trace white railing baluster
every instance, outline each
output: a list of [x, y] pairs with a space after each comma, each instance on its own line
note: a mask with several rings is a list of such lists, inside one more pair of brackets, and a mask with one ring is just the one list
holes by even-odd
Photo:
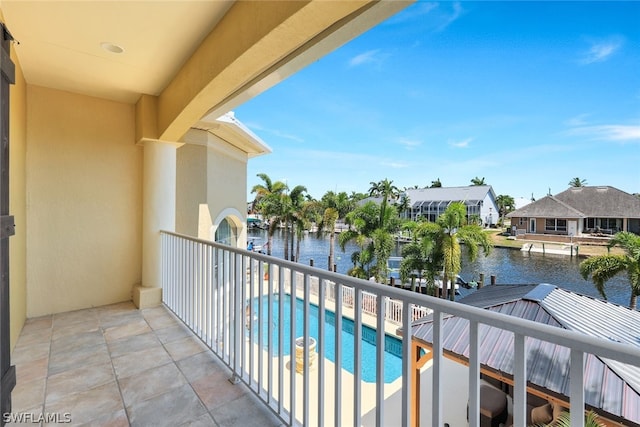
[[283, 269], [279, 269], [278, 274], [278, 293], [279, 299], [278, 310], [278, 339], [278, 355], [279, 353], [278, 362], [279, 360], [278, 369], [279, 373], [278, 384], [278, 413], [283, 419], [285, 412], [285, 401], [284, 397], [285, 393], [285, 385], [284, 372], [286, 368], [284, 352], [285, 344], [285, 322], [284, 320], [286, 315], [285, 310], [285, 288], [283, 285], [284, 277], [284, 273]]
[[[303, 278], [303, 284], [304, 288], [303, 293], [303, 344], [303, 425], [308, 427], [310, 416], [310, 401], [309, 397], [310, 389], [310, 320], [310, 286], [309, 277], [306, 273]], [[296, 364], [297, 362], [297, 352], [296, 354]]]
[[[402, 425], [407, 426], [411, 425], [412, 417], [411, 411], [412, 381], [412, 344], [410, 339], [403, 339], [402, 346], [402, 382], [403, 386], [402, 391], [402, 418]], [[411, 320], [410, 316], [412, 303], [405, 301], [403, 308], [403, 324], [405, 325], [404, 334], [410, 337], [411, 335]]]
[[296, 379], [294, 374], [296, 367], [296, 349], [295, 345], [296, 337], [296, 327], [297, 291], [297, 286], [293, 286], [293, 282], [295, 278], [295, 272], [292, 268], [290, 271], [291, 284], [290, 289], [290, 368], [292, 373], [290, 376], [290, 414], [289, 425], [295, 424], [296, 420]]
[[196, 302], [198, 310], [197, 315], [199, 336], [202, 336], [204, 331], [203, 326], [205, 322], [204, 317], [204, 309], [203, 305], [205, 304], [206, 300], [204, 297], [204, 289], [205, 285], [203, 277], [204, 277], [204, 258], [202, 252], [204, 248], [201, 244], [197, 243], [197, 269], [198, 273], [197, 280], [198, 297]]
[[224, 362], [224, 356], [222, 344], [223, 340], [223, 330], [224, 326], [223, 317], [223, 305], [224, 283], [224, 276], [225, 264], [223, 258], [223, 252], [221, 248], [216, 248], [216, 263], [218, 271], [216, 285], [216, 297], [217, 317], [216, 324], [217, 328], [216, 339], [216, 346], [217, 354], [221, 356], [221, 357]]
[[[376, 345], [376, 415], [376, 426], [380, 427], [384, 426], [384, 415], [385, 417], [384, 406], [385, 377], [384, 362], [386, 340], [385, 327], [385, 317], [381, 315], [377, 316]], [[388, 302], [388, 297], [377, 297], [377, 312], [381, 314], [384, 313], [384, 307], [386, 307]]]
[[513, 418], [515, 427], [526, 427], [526, 360], [525, 337], [521, 334], [514, 334], [514, 385], [513, 408]]
[[436, 309], [433, 313], [433, 345], [431, 350], [432, 352], [432, 426], [442, 426], [442, 410], [443, 406], [441, 389], [442, 368], [443, 358], [442, 331], [442, 312]]
[[[194, 327], [194, 318], [195, 294], [196, 290], [195, 286], [187, 286], [188, 292], [188, 303], [186, 309], [185, 315], [187, 316], [189, 326], [193, 331]], [[194, 283], [194, 266], [195, 262], [194, 249], [194, 243], [191, 241], [187, 241], [187, 257], [188, 263], [186, 279], [189, 283]]]
[[255, 299], [254, 290], [256, 285], [255, 278], [257, 266], [256, 265], [257, 261], [252, 258], [251, 257], [249, 263], [250, 277], [249, 286], [247, 299], [245, 301], [246, 306], [245, 311], [245, 321], [249, 336], [248, 341], [248, 372], [247, 384], [252, 388], [254, 381], [254, 352], [255, 334], [257, 326], [254, 321], [254, 319], [257, 315], [254, 309], [254, 297]]
[[[272, 287], [273, 280], [270, 273], [267, 291], [266, 290], [267, 306], [267, 332], [268, 336], [267, 349], [267, 360], [273, 360], [274, 349], [273, 336], [274, 332], [273, 328], [274, 324], [273, 311], [273, 285]], [[267, 390], [273, 390], [273, 363], [267, 363]], [[267, 403], [271, 402], [270, 393], [267, 393]], [[265, 298], [265, 294], [261, 294], [261, 298]]]
[[334, 339], [335, 345], [334, 349], [335, 359], [335, 383], [334, 406], [334, 425], [338, 426], [342, 424], [342, 348], [341, 344], [342, 326], [343, 291], [341, 283], [335, 283], [335, 302], [334, 327], [335, 335]]
[[258, 289], [256, 297], [257, 317], [256, 326], [258, 331], [257, 372], [255, 380], [258, 394], [262, 394], [263, 375], [262, 377], [263, 369], [263, 352], [260, 350], [265, 347], [264, 338], [264, 316], [265, 316], [262, 297], [264, 293], [264, 265], [260, 261], [259, 266]]
[[[325, 377], [325, 353], [326, 344], [324, 339], [318, 339], [317, 345], [318, 363], [318, 408], [324, 408], [325, 396], [325, 381], [323, 380]], [[319, 306], [318, 307], [318, 337], [325, 337], [326, 307], [325, 303], [326, 283], [324, 279], [319, 280], [318, 297]], [[318, 411], [318, 425], [321, 426], [325, 425], [325, 415], [324, 411]]]
[[479, 416], [480, 408], [480, 397], [479, 393], [480, 377], [479, 339], [479, 329], [477, 321], [471, 321], [469, 325], [469, 397], [468, 412], [469, 426], [479, 426], [480, 424]]
[[246, 330], [246, 317], [245, 310], [247, 298], [248, 276], [247, 278], [248, 264], [251, 260], [245, 256], [241, 257], [240, 279], [241, 283], [240, 288], [235, 292], [239, 293], [238, 298], [238, 304], [239, 310], [236, 315], [239, 319], [238, 325], [239, 325], [237, 340], [240, 343], [239, 366], [240, 377], [244, 377], [244, 372], [246, 372], [246, 354], [248, 350], [247, 346], [243, 345], [245, 341]]
[[570, 362], [570, 388], [571, 392], [570, 409], [570, 426], [583, 427], [584, 425], [584, 419], [583, 410], [585, 406], [584, 383], [584, 352], [575, 349], [571, 349]]
[[354, 310], [354, 329], [353, 333], [354, 353], [354, 389], [353, 393], [354, 413], [353, 426], [357, 427], [361, 426], [361, 411], [362, 389], [362, 313], [363, 297], [362, 292], [357, 289], [353, 289], [354, 300], [353, 304]]
[[231, 314], [233, 321], [233, 331], [232, 335], [233, 339], [233, 354], [232, 358], [233, 364], [232, 382], [239, 382], [242, 365], [241, 357], [242, 353], [240, 349], [243, 343], [242, 336], [242, 323], [243, 301], [241, 295], [245, 282], [244, 257], [240, 254], [235, 254], [235, 265], [234, 286], [230, 287], [233, 298], [233, 309]]
[[223, 271], [223, 276], [221, 293], [222, 311], [222, 352], [225, 362], [229, 365], [229, 344], [228, 340], [230, 327], [229, 322], [228, 305], [230, 286], [229, 279], [231, 266], [231, 253], [223, 250], [222, 254], [224, 270]]

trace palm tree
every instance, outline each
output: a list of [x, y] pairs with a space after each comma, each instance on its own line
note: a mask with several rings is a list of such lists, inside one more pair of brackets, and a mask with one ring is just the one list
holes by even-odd
[[406, 218], [408, 216], [406, 214], [409, 209], [411, 205], [410, 199], [408, 195], [406, 193], [402, 193], [399, 198], [399, 199], [395, 204], [396, 207], [398, 211], [399, 215]]
[[285, 227], [284, 248], [284, 255], [285, 259], [288, 259], [288, 234], [286, 233], [291, 207], [291, 200], [286, 193], [281, 193], [279, 194], [275, 193], [263, 198], [260, 202], [259, 206], [262, 212], [269, 217], [267, 252], [268, 255], [271, 255], [272, 244], [273, 236], [279, 225], [284, 223]]
[[485, 185], [485, 179], [484, 177], [480, 178], [478, 177], [476, 177], [470, 180], [473, 186], [480, 186]]
[[295, 261], [299, 262], [300, 256], [300, 245], [304, 232], [310, 228], [311, 223], [318, 222], [318, 202], [314, 200], [307, 200], [305, 195], [305, 200], [301, 207], [294, 215], [294, 224], [296, 240]]
[[339, 219], [344, 219], [348, 213], [352, 211], [357, 206], [357, 202], [353, 199], [345, 192], [341, 192], [336, 195], [336, 208], [339, 214]]
[[389, 198], [393, 200], [397, 199], [399, 195], [399, 189], [393, 185], [393, 181], [389, 181], [386, 177], [384, 180], [377, 182], [370, 182], [371, 186], [369, 191], [369, 195], [373, 197], [382, 197], [381, 205], [379, 222], [378, 226], [382, 228], [384, 223], [383, 218], [386, 212], [387, 203]]
[[579, 177], [575, 177], [570, 180], [568, 184], [571, 187], [583, 187], [587, 185], [587, 183], [586, 179], [580, 179]]
[[332, 266], [334, 265], [335, 253], [335, 226], [339, 216], [339, 213], [337, 209], [333, 207], [326, 207], [323, 212], [320, 222], [318, 225], [318, 236], [324, 231], [329, 231], [329, 246], [328, 269], [332, 271]]
[[455, 298], [455, 285], [456, 277], [461, 269], [461, 255], [460, 242], [464, 243], [467, 248], [469, 258], [472, 262], [476, 257], [481, 246], [486, 256], [491, 250], [492, 246], [490, 239], [480, 226], [467, 224], [466, 215], [466, 206], [461, 202], [456, 202], [449, 205], [443, 214], [436, 220], [441, 229], [441, 246], [444, 260], [443, 264], [444, 268], [443, 277], [443, 296], [446, 296], [446, 285], [448, 281], [450, 286], [449, 293], [449, 298], [453, 301]]
[[437, 180], [431, 182], [431, 184], [430, 188], [438, 188], [442, 187], [442, 184], [439, 178], [435, 179]]
[[515, 208], [515, 201], [513, 197], [506, 195], [498, 195], [496, 198], [496, 203], [498, 207], [500, 218], [501, 216], [501, 224], [504, 224], [504, 220], [505, 216]]
[[606, 301], [607, 298], [605, 292], [605, 285], [607, 281], [621, 272], [626, 271], [628, 276], [631, 292], [629, 307], [631, 309], [637, 309], [637, 298], [640, 293], [640, 236], [634, 234], [629, 232], [619, 232], [614, 235], [607, 248], [619, 247], [623, 249], [624, 254], [610, 254], [591, 257], [584, 261], [580, 265], [580, 273], [586, 281], [590, 276], [598, 291]]
[[267, 174], [263, 173], [258, 173], [257, 177], [261, 178], [264, 184], [258, 184], [254, 185], [251, 191], [252, 195], [254, 192], [256, 195], [254, 200], [254, 204], [256, 204], [263, 198], [272, 194], [278, 194], [283, 193], [286, 189], [286, 184], [280, 181], [272, 182], [271, 178]]
[[[387, 262], [393, 248], [393, 240], [392, 233], [399, 228], [399, 220], [394, 206], [385, 206], [385, 210], [381, 212], [383, 206], [372, 202], [368, 202], [349, 213], [346, 217], [346, 222], [350, 225], [349, 229], [339, 234], [338, 240], [342, 250], [345, 251], [346, 242], [354, 241], [359, 247], [360, 251], [352, 255], [352, 261], [354, 261], [354, 267], [348, 274], [363, 278], [375, 276], [377, 281], [382, 282], [387, 280]], [[370, 265], [375, 259], [375, 266]]]
[[272, 242], [273, 232], [270, 227], [274, 226], [275, 231], [275, 221], [272, 221], [271, 217], [277, 215], [277, 204], [275, 199], [287, 189], [286, 184], [280, 181], [273, 182], [267, 174], [263, 173], [256, 174], [264, 183], [255, 185], [250, 192], [256, 194], [253, 204], [254, 208], [260, 212], [263, 218], [269, 222], [270, 229], [268, 233], [267, 254], [271, 255]]
[[418, 223], [414, 222], [406, 223], [404, 227], [411, 229], [413, 240], [403, 246], [402, 253], [402, 260], [400, 268], [400, 278], [403, 283], [411, 278], [411, 290], [415, 292], [416, 288], [415, 278], [420, 282], [424, 279], [429, 294], [434, 294], [435, 286], [435, 277], [442, 268], [442, 261], [436, 239], [438, 235], [439, 227], [435, 223], [425, 222]]
[[352, 191], [350, 195], [348, 196], [349, 200], [355, 203], [368, 197], [367, 196], [366, 194], [353, 191]]
[[349, 197], [346, 192], [341, 192], [337, 194], [332, 191], [328, 191], [321, 199], [320, 206], [323, 210], [320, 221], [318, 225], [318, 235], [326, 231], [330, 233], [329, 244], [329, 258], [328, 265], [330, 271], [335, 261], [335, 227], [338, 219], [344, 219], [348, 213], [354, 209], [356, 204], [355, 200]]
[[376, 262], [374, 274], [376, 278], [376, 281], [386, 283], [388, 276], [388, 261], [394, 247], [394, 242], [393, 235], [384, 228], [377, 228], [372, 235], [372, 246], [373, 252]]
[[368, 202], [363, 205], [355, 209], [346, 216], [346, 223], [349, 224], [349, 229], [339, 234], [338, 241], [343, 252], [344, 252], [347, 243], [353, 241], [361, 250], [354, 253], [350, 256], [354, 266], [348, 273], [349, 275], [365, 279], [369, 278], [369, 265], [373, 258], [373, 251], [371, 247], [371, 236], [377, 225], [379, 216], [379, 206], [373, 202]]
[[[304, 194], [307, 190], [305, 186], [297, 185], [292, 189], [288, 195], [286, 193], [284, 196], [287, 200], [281, 205], [283, 206], [282, 217], [285, 225], [284, 250], [284, 259], [289, 260], [289, 253], [293, 258], [295, 235], [295, 228], [294, 224], [297, 218], [300, 214], [301, 209], [304, 202]], [[288, 240], [290, 240], [290, 252], [289, 249], [289, 245]]]
[[352, 196], [348, 196], [346, 192], [335, 193], [332, 191], [327, 191], [322, 197], [320, 201], [323, 206], [328, 207], [335, 208], [338, 212], [338, 219], [344, 219], [347, 214], [355, 208], [358, 196], [354, 197], [354, 195], [358, 193], [352, 193]]

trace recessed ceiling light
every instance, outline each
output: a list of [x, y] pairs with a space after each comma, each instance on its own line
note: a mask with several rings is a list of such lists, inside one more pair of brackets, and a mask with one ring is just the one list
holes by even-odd
[[124, 48], [113, 43], [109, 42], [102, 42], [100, 45], [102, 49], [109, 52], [118, 54], [124, 52]]

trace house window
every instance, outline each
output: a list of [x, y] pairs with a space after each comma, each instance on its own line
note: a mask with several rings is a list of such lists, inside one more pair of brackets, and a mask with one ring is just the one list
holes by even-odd
[[615, 232], [621, 230], [622, 226], [622, 219], [616, 218], [602, 218], [602, 224], [601, 228]]
[[566, 219], [547, 218], [545, 221], [545, 231], [558, 232], [566, 232], [567, 230], [567, 223]]
[[233, 223], [225, 218], [220, 223], [218, 227], [215, 232], [215, 241], [226, 245], [235, 246], [237, 240], [237, 236], [236, 227]]
[[619, 218], [586, 218], [584, 221], [584, 226], [585, 230], [590, 231], [604, 231], [613, 233], [622, 230], [623, 219]]
[[527, 218], [523, 217], [520, 217], [518, 220], [518, 225], [522, 226], [526, 226], [527, 222]]

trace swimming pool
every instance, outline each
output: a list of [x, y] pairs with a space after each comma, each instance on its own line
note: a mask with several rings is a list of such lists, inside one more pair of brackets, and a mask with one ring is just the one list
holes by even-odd
[[[372, 383], [376, 382], [376, 348], [377, 334], [375, 329], [362, 324], [361, 371], [363, 381]], [[384, 371], [384, 383], [391, 383], [402, 375], [402, 342], [397, 338], [385, 334]], [[341, 338], [342, 348], [342, 368], [354, 373], [354, 322], [350, 319], [343, 317]], [[258, 323], [262, 323], [262, 333], [263, 343], [266, 348], [268, 341], [268, 314], [269, 298], [265, 296], [260, 298], [255, 298], [252, 303], [254, 316], [253, 325], [247, 333], [253, 333], [253, 337], [257, 342], [259, 332]], [[335, 363], [335, 313], [325, 309], [325, 358]], [[283, 355], [289, 355], [291, 351], [290, 325], [291, 321], [291, 295], [284, 295], [284, 309], [283, 317], [284, 335], [284, 342]], [[280, 355], [278, 347], [280, 318], [279, 313], [279, 295], [271, 295], [273, 315], [273, 341], [274, 355]], [[300, 337], [304, 335], [303, 301], [296, 298], [296, 327], [295, 336]], [[309, 329], [310, 336], [318, 340], [318, 306], [310, 304]], [[262, 308], [258, 317], [258, 308]]]

